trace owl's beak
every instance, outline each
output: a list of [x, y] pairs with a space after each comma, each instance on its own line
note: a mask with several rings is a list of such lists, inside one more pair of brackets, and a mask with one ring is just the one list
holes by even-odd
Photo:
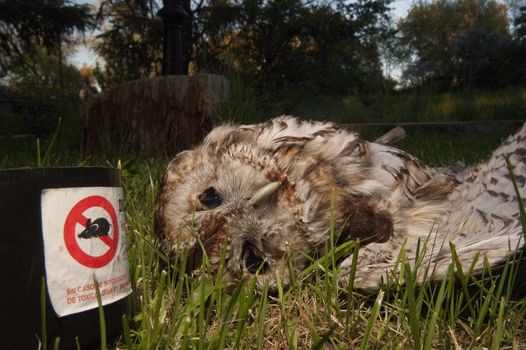
[[278, 182], [272, 182], [262, 187], [255, 192], [247, 203], [247, 206], [250, 207], [255, 206], [265, 201], [269, 198], [278, 190], [282, 183]]

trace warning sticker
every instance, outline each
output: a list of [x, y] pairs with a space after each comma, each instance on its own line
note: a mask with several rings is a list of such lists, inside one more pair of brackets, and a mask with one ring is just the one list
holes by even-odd
[[121, 299], [130, 294], [131, 290], [125, 235], [125, 218], [122, 187], [80, 187], [74, 188], [46, 189], [42, 191], [41, 202], [43, 239], [45, 255], [46, 277], [49, 296], [56, 313], [61, 317], [98, 307], [94, 280], [99, 284], [102, 303], [105, 305]]

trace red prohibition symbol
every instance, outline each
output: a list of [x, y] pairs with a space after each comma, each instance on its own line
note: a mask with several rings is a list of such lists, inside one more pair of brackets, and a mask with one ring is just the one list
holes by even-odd
[[[94, 195], [85, 198], [76, 203], [70, 211], [65, 221], [64, 228], [64, 241], [69, 254], [79, 263], [84, 266], [91, 268], [98, 268], [103, 267], [110, 263], [114, 257], [117, 249], [119, 237], [119, 229], [116, 212], [111, 203], [105, 197]], [[75, 230], [77, 223], [84, 227], [88, 219], [84, 215], [85, 211], [94, 207], [101, 208], [107, 212], [111, 220], [111, 224], [113, 229], [113, 236], [101, 236], [92, 239], [98, 239], [108, 246], [108, 250], [103, 254], [99, 256], [94, 256], [90, 255], [81, 249], [77, 241]]]

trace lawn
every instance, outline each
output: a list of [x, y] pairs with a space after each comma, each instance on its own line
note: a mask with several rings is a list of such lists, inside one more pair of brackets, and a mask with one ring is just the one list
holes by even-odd
[[[316, 259], [304, 272], [297, 272], [293, 284], [288, 288], [256, 290], [253, 280], [244, 281], [230, 294], [224, 292], [219, 277], [211, 278], [205, 262], [199, 277], [186, 276], [181, 264], [170, 262], [158, 251], [153, 230], [153, 204], [159, 180], [169, 158], [146, 159], [123, 155], [108, 157], [85, 157], [76, 151], [68, 151], [44, 142], [38, 148], [34, 139], [14, 140], [5, 138], [0, 140], [0, 168], [28, 166], [85, 165], [122, 165], [126, 204], [134, 312], [128, 320], [131, 327], [116, 343], [109, 343], [109, 348], [156, 349], [180, 348], [205, 349], [305, 349], [465, 349], [526, 349], [526, 299], [514, 285], [516, 279], [523, 279], [517, 264], [510, 264], [499, 273], [488, 273], [479, 277], [472, 276], [469, 270], [460, 271], [452, 264], [448, 279], [438, 284], [429, 283], [417, 288], [411, 281], [414, 274], [401, 260], [399, 274], [379, 293], [364, 295], [349, 285], [342, 288], [337, 285], [339, 269], [330, 263], [339, 256], [357, 249], [353, 243], [338, 248], [328, 246], [326, 256]], [[502, 132], [484, 134], [471, 133], [414, 132], [400, 146], [433, 165], [440, 166], [461, 160], [471, 163], [485, 159], [506, 135]], [[397, 282], [402, 274], [407, 282], [404, 286]]]
[[445, 122], [456, 121], [491, 120], [526, 119], [526, 89], [522, 87], [510, 87], [496, 90], [463, 90], [443, 92], [407, 91], [351, 96], [338, 99], [332, 96], [320, 96], [303, 101], [290, 108], [292, 113], [310, 118], [318, 118], [322, 115], [329, 116], [333, 120], [350, 123], [363, 122], [420, 122], [441, 121]]
[[[290, 289], [271, 291], [255, 291], [253, 281], [247, 281], [231, 295], [223, 293], [219, 282], [210, 279], [206, 272], [197, 278], [189, 278], [173, 266], [161, 273], [158, 267], [162, 258], [153, 250], [154, 240], [151, 230], [151, 207], [161, 166], [147, 166], [150, 172], [148, 176], [138, 169], [126, 175], [129, 222], [133, 233], [132, 256], [137, 256], [138, 265], [133, 272], [141, 299], [139, 310], [143, 311], [135, 340], [143, 349], [173, 347], [205, 349], [228, 348], [266, 348], [270, 349], [307, 348], [347, 349], [394, 348], [526, 348], [526, 326], [524, 316], [526, 309], [526, 299], [512, 299], [514, 272], [506, 271], [503, 279], [487, 275], [480, 279], [469, 276], [469, 272], [451, 272], [450, 278], [439, 285], [429, 284], [417, 289], [414, 285], [400, 286], [395, 282], [384, 291], [374, 295], [363, 295], [348, 286], [348, 291], [337, 287], [338, 269], [330, 265], [330, 259], [315, 261], [307, 271], [299, 275]], [[462, 160], [473, 162], [483, 159], [497, 146], [504, 135], [457, 134], [427, 133], [410, 135], [401, 146], [414, 152], [433, 165], [442, 165]], [[328, 256], [340, 253], [329, 248]]]

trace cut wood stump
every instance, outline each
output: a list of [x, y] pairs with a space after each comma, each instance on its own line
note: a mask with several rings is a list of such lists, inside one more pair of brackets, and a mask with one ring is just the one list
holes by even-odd
[[102, 151], [121, 152], [126, 151], [137, 152], [143, 155], [155, 155], [164, 154], [173, 155], [182, 150], [190, 148], [200, 142], [206, 133], [218, 122], [220, 104], [228, 96], [228, 80], [221, 75], [202, 74], [193, 76], [181, 75], [152, 78], [132, 81], [107, 89], [101, 94], [91, 94], [85, 98], [82, 116], [84, 128], [84, 138], [85, 150], [90, 154]]

